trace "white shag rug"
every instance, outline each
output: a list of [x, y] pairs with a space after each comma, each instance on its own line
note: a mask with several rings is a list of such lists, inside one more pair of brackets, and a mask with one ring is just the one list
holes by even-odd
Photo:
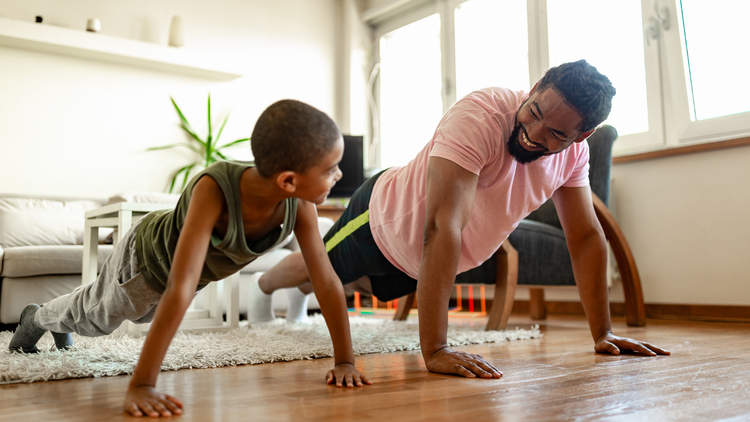
[[[162, 371], [192, 368], [209, 368], [329, 357], [333, 356], [331, 340], [322, 315], [317, 314], [311, 317], [312, 324], [286, 324], [283, 319], [277, 319], [276, 324], [260, 327], [241, 322], [240, 328], [229, 331], [212, 333], [179, 333], [174, 337], [162, 365]], [[55, 350], [52, 337], [48, 332], [37, 345], [43, 352], [36, 354], [9, 353], [8, 346], [13, 333], [6, 331], [0, 334], [0, 384], [25, 383], [73, 378], [112, 376], [132, 373], [138, 360], [145, 337], [137, 338], [116, 334], [104, 337], [88, 338], [73, 334], [77, 348], [62, 352]], [[377, 318], [350, 316], [352, 340], [355, 354], [381, 353], [419, 349], [418, 326], [416, 321], [395, 321]], [[448, 344], [454, 346], [538, 338], [542, 336], [537, 325], [528, 330], [484, 331], [478, 327], [448, 326]]]

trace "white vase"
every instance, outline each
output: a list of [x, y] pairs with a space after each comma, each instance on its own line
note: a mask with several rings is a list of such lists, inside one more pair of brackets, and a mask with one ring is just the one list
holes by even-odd
[[90, 18], [92, 19], [88, 19], [86, 29], [87, 32], [93, 32], [97, 33], [100, 32], [101, 28], [101, 23], [99, 19], [95, 18]]
[[176, 15], [173, 17], [170, 25], [168, 45], [174, 47], [184, 47], [184, 30], [182, 20], [180, 16]]

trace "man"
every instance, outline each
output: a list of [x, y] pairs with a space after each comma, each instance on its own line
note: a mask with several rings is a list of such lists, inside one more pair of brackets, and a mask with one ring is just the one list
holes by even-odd
[[[550, 69], [528, 94], [499, 88], [476, 91], [456, 103], [443, 117], [431, 141], [406, 167], [385, 170], [367, 181], [353, 197], [346, 211], [324, 238], [332, 264], [343, 283], [356, 282], [359, 287], [368, 287], [380, 300], [391, 300], [416, 290], [418, 295], [421, 351], [429, 371], [488, 379], [502, 374], [480, 356], [449, 350], [446, 337], [449, 296], [457, 274], [475, 267], [490, 258], [523, 218], [551, 197], [556, 205], [573, 263], [574, 273], [597, 352], [618, 354], [622, 348], [651, 356], [670, 353], [656, 346], [612, 334], [606, 280], [606, 241], [594, 212], [588, 180], [588, 145], [584, 141], [608, 116], [615, 90], [608, 79], [583, 60]], [[263, 277], [255, 279], [253, 300], [265, 301], [276, 288], [298, 286], [304, 294], [310, 291], [301, 256], [292, 255]], [[256, 314], [256, 320], [272, 318]]]

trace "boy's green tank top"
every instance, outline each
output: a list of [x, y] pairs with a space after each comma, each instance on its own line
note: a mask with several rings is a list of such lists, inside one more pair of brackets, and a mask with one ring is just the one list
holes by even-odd
[[213, 164], [194, 177], [187, 185], [174, 210], [155, 211], [146, 215], [136, 231], [136, 253], [139, 260], [139, 267], [148, 285], [158, 292], [163, 293], [166, 288], [168, 277], [173, 260], [178, 238], [186, 217], [193, 187], [198, 180], [205, 175], [215, 180], [223, 192], [229, 214], [229, 221], [226, 236], [222, 239], [212, 234], [201, 276], [198, 285], [199, 290], [210, 282], [223, 279], [237, 272], [261, 255], [283, 242], [293, 231], [297, 209], [297, 198], [286, 198], [284, 222], [263, 238], [248, 244], [244, 234], [240, 193], [240, 181], [243, 171], [253, 166], [253, 163], [222, 161]]

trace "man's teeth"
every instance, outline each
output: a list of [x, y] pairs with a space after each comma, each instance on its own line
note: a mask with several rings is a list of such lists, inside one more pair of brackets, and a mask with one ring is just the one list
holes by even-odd
[[534, 143], [529, 140], [528, 139], [525, 132], [522, 132], [522, 139], [524, 143], [533, 148], [537, 146], [538, 145]]

